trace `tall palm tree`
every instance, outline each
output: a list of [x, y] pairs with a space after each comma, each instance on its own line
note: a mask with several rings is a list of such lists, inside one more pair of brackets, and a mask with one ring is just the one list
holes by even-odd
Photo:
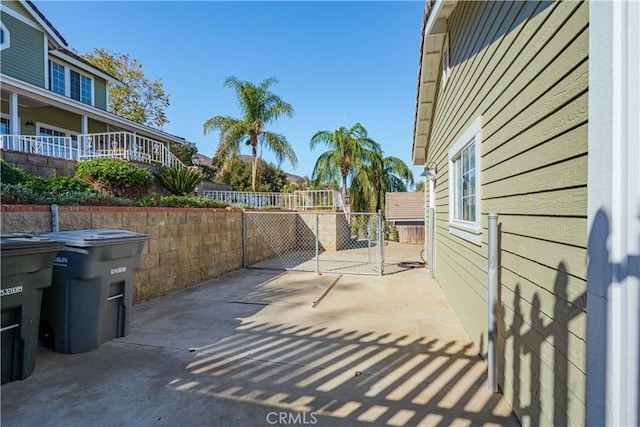
[[224, 80], [224, 86], [234, 89], [238, 97], [239, 104], [242, 114], [242, 118], [236, 118], [228, 116], [216, 116], [207, 120], [203, 125], [204, 135], [217, 129], [220, 131], [220, 141], [214, 156], [222, 162], [226, 162], [239, 155], [242, 143], [251, 146], [252, 154], [252, 190], [257, 192], [258, 172], [257, 152], [259, 144], [274, 153], [279, 163], [286, 159], [295, 167], [297, 166], [297, 158], [292, 147], [284, 135], [264, 130], [266, 125], [271, 123], [284, 115], [292, 117], [294, 113], [293, 107], [269, 90], [270, 86], [279, 82], [274, 78], [268, 78], [257, 86], [247, 81], [242, 81], [231, 75]]
[[388, 192], [406, 192], [408, 187], [414, 184], [414, 180], [412, 172], [405, 162], [398, 158], [393, 156], [385, 157], [383, 151], [377, 151], [370, 161], [360, 166], [352, 181], [351, 193], [352, 207], [357, 210], [367, 210], [376, 212], [384, 209], [384, 195]]
[[380, 148], [378, 143], [369, 138], [366, 130], [359, 122], [350, 128], [341, 127], [332, 132], [327, 130], [318, 131], [311, 139], [309, 148], [313, 149], [319, 144], [323, 144], [330, 148], [317, 159], [311, 178], [318, 183], [327, 184], [342, 181], [342, 196], [346, 201], [348, 179], [354, 175], [361, 163], [371, 159]]

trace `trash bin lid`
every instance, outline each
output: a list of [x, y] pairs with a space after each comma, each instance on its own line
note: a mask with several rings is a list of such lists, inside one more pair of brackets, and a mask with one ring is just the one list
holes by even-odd
[[0, 246], [4, 255], [6, 251], [12, 251], [26, 249], [30, 250], [33, 252], [42, 252], [57, 251], [64, 246], [59, 242], [51, 239], [26, 234], [16, 233], [4, 233], [0, 233]]
[[68, 231], [44, 233], [38, 236], [62, 242], [67, 246], [76, 247], [89, 247], [118, 244], [119, 243], [130, 243], [150, 240], [150, 235], [123, 230], [107, 229], [86, 229], [82, 230], [72, 230]]

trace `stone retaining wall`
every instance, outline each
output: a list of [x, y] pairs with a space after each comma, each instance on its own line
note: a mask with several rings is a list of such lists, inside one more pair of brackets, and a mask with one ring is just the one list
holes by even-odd
[[[59, 230], [96, 229], [102, 228], [125, 230], [148, 234], [150, 239], [143, 249], [141, 267], [135, 272], [134, 302], [160, 296], [216, 277], [243, 266], [243, 248], [242, 211], [237, 209], [165, 208], [88, 206], [59, 206]], [[298, 214], [264, 213], [246, 217], [246, 261], [248, 265], [302, 249], [309, 250], [315, 240], [315, 214], [307, 212]], [[6, 232], [38, 234], [51, 231], [51, 206], [29, 205], [2, 205], [0, 231]], [[322, 250], [341, 250], [342, 241], [351, 236], [344, 215], [327, 215], [319, 214], [320, 242]]]
[[[78, 206], [59, 206], [59, 230], [108, 228], [126, 230], [149, 234], [152, 239], [143, 248], [141, 266], [135, 274], [134, 302], [145, 300], [196, 284], [242, 267], [242, 214], [241, 210], [180, 208], [101, 207]], [[51, 231], [51, 214], [49, 206], [15, 205], [2, 205], [1, 232], [41, 233]]]

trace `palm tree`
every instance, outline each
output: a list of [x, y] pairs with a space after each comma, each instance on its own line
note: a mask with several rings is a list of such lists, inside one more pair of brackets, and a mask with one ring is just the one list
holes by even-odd
[[352, 181], [351, 193], [352, 207], [357, 210], [367, 210], [376, 212], [384, 209], [384, 195], [388, 192], [402, 192], [407, 191], [408, 186], [414, 185], [414, 180], [413, 175], [409, 167], [401, 159], [392, 156], [384, 157], [383, 151], [377, 151], [375, 156], [369, 160], [371, 161], [361, 165], [354, 177]]
[[271, 123], [284, 115], [292, 117], [294, 113], [293, 107], [269, 90], [270, 86], [279, 82], [274, 78], [268, 78], [257, 86], [247, 81], [242, 81], [231, 75], [224, 80], [224, 86], [234, 89], [237, 94], [242, 115], [240, 119], [228, 116], [216, 116], [207, 120], [203, 125], [204, 135], [217, 129], [220, 130], [220, 141], [214, 156], [222, 162], [226, 162], [239, 155], [242, 143], [251, 146], [252, 152], [252, 190], [257, 192], [258, 172], [257, 151], [259, 143], [274, 153], [279, 163], [286, 159], [295, 167], [297, 166], [297, 158], [293, 149], [284, 135], [264, 130], [266, 125]]
[[359, 123], [348, 129], [344, 126], [332, 132], [327, 130], [318, 131], [311, 139], [309, 148], [313, 149], [321, 143], [329, 147], [329, 150], [321, 154], [317, 160], [311, 178], [317, 183], [329, 184], [342, 181], [342, 196], [346, 201], [348, 178], [355, 174], [361, 163], [371, 159], [380, 148], [378, 143], [369, 138], [366, 129]]

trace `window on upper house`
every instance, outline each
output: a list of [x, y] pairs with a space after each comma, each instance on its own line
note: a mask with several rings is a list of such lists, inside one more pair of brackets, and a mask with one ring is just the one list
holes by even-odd
[[6, 49], [6, 48], [10, 47], [10, 33], [4, 24], [0, 22], [0, 50]]
[[450, 62], [449, 41], [449, 37], [446, 33], [445, 40], [443, 45], [442, 60], [442, 86], [445, 86], [449, 76], [450, 72]]
[[449, 231], [453, 234], [480, 245], [479, 176], [480, 138], [480, 120], [476, 119], [471, 125], [454, 144], [449, 152], [449, 174], [451, 178], [449, 184]]
[[0, 135], [8, 135], [10, 131], [10, 122], [9, 118], [4, 117], [0, 117]]
[[71, 70], [70, 73], [70, 97], [74, 99], [82, 102], [87, 104], [91, 104], [92, 100], [92, 83], [92, 79], [75, 71]]
[[65, 95], [65, 67], [53, 61], [49, 61], [49, 66], [50, 90], [59, 94]]

